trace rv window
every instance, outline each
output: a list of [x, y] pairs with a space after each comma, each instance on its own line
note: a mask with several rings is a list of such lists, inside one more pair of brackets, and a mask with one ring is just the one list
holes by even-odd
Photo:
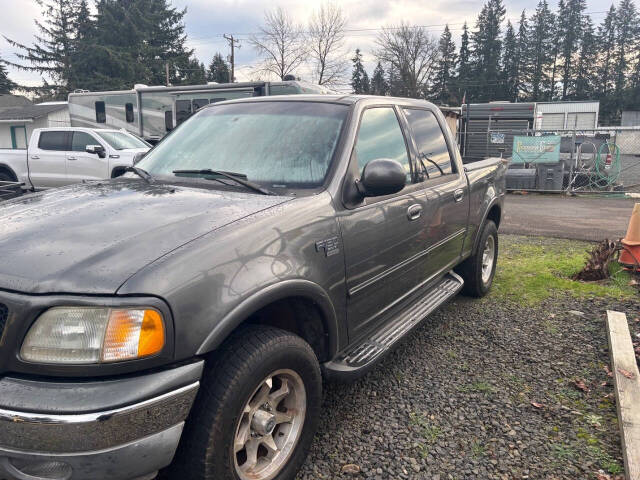
[[42, 131], [39, 136], [38, 148], [42, 150], [59, 151], [65, 151], [69, 150], [69, 142], [70, 132], [64, 131]]
[[133, 104], [131, 103], [127, 103], [125, 104], [126, 122], [129, 123], [133, 123], [134, 121], [134, 113]]
[[105, 102], [103, 101], [97, 101], [96, 103], [95, 101], [96, 122], [99, 123], [106, 123], [106, 117]]
[[167, 132], [173, 130], [173, 114], [172, 110], [167, 110], [169, 111], [165, 111], [165, 128]]
[[191, 116], [192, 111], [191, 110], [191, 100], [178, 100], [174, 103], [176, 103], [176, 124], [179, 125]]
[[193, 110], [194, 112], [203, 107], [209, 104], [209, 100], [207, 99], [194, 99], [193, 102]]

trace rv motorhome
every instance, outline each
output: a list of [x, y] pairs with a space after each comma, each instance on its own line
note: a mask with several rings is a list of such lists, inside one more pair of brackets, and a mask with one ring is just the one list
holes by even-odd
[[176, 126], [183, 122], [200, 108], [208, 104], [226, 100], [256, 96], [300, 94], [324, 94], [335, 93], [325, 87], [300, 81], [283, 81], [279, 82], [252, 82], [168, 87], [136, 85], [133, 90], [97, 92], [78, 91], [70, 94], [68, 99], [71, 125], [76, 127], [124, 129], [143, 138], [151, 143], [156, 143]]

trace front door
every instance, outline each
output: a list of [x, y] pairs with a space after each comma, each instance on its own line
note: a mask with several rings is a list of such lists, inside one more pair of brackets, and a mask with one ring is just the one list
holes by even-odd
[[28, 159], [29, 173], [29, 177], [31, 181], [36, 188], [49, 188], [61, 186], [67, 184], [66, 166], [67, 156], [67, 152], [70, 148], [71, 132], [67, 131], [63, 131], [47, 130], [48, 131], [41, 131], [37, 145], [30, 145], [28, 149], [29, 155]]
[[96, 139], [93, 135], [82, 131], [74, 131], [72, 138], [71, 149], [67, 155], [67, 177], [68, 183], [79, 183], [85, 180], [97, 180], [110, 178], [110, 172], [108, 171], [109, 163], [108, 158], [100, 158], [98, 154], [87, 153], [85, 148], [89, 145], [100, 145], [104, 146], [104, 144]]
[[352, 209], [344, 210], [339, 216], [345, 253], [347, 292], [347, 313], [350, 337], [356, 339], [368, 331], [394, 309], [399, 302], [415, 285], [415, 258], [421, 247], [421, 233], [424, 227], [420, 203], [421, 191], [412, 181], [413, 175], [404, 134], [400, 126], [395, 108], [386, 106], [366, 109], [363, 113], [351, 160], [352, 164], [356, 162], [360, 174], [367, 163], [374, 159], [385, 158], [396, 160], [404, 166], [407, 173], [407, 184], [403, 190], [393, 195], [365, 199], [362, 204]]
[[426, 223], [422, 238], [424, 253], [420, 258], [419, 281], [425, 281], [447, 271], [458, 261], [462, 251], [467, 225], [469, 206], [469, 193], [465, 173], [457, 171], [454, 153], [455, 145], [448, 145], [444, 133], [446, 125], [440, 122], [433, 110], [403, 107], [402, 111], [411, 133], [424, 193], [422, 200]]

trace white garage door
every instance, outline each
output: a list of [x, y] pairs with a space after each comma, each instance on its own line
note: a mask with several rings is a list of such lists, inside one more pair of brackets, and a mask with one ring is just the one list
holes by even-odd
[[560, 130], [564, 129], [564, 121], [565, 117], [564, 113], [542, 113], [542, 130]]
[[583, 113], [569, 113], [567, 120], [567, 129], [592, 129], [596, 127], [595, 123], [596, 119], [596, 114], [592, 112], [587, 112]]

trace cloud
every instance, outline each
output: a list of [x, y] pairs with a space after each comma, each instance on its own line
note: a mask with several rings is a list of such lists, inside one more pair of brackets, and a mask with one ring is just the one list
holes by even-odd
[[[276, 3], [258, 0], [173, 0], [172, 4], [179, 9], [188, 8], [185, 19], [189, 47], [194, 48], [196, 56], [207, 65], [216, 51], [227, 55], [229, 50], [228, 43], [221, 35], [225, 33], [237, 34], [241, 47], [235, 52], [239, 79], [246, 79], [250, 70], [259, 60], [247, 41], [249, 33], [256, 32], [262, 22], [265, 9], [281, 6], [303, 25], [307, 23], [310, 13], [321, 5], [322, 0], [281, 0]], [[367, 0], [343, 0], [338, 2], [348, 19], [348, 30], [345, 45], [345, 58], [352, 58], [354, 49], [359, 48], [364, 52], [365, 66], [371, 71], [375, 65], [374, 57], [376, 29], [405, 22], [416, 25], [425, 25], [432, 35], [439, 36], [445, 24], [449, 24], [456, 41], [459, 37], [463, 22], [467, 21], [471, 29], [484, 2], [477, 0]], [[30, 45], [37, 30], [33, 20], [40, 17], [40, 9], [34, 0], [0, 0], [0, 11], [4, 12], [0, 20], [0, 32], [10, 38]], [[532, 12], [537, 1], [529, 0], [505, 0], [508, 18], [515, 24], [524, 8]], [[42, 83], [39, 74], [19, 71], [11, 67], [8, 72], [13, 80], [26, 85], [36, 85]], [[10, 61], [16, 61], [16, 50], [0, 37], [0, 56]], [[588, 0], [587, 11], [592, 12], [603, 12], [609, 8], [611, 0]], [[599, 24], [605, 14], [592, 14], [594, 23]], [[302, 75], [310, 75], [306, 70]]]

